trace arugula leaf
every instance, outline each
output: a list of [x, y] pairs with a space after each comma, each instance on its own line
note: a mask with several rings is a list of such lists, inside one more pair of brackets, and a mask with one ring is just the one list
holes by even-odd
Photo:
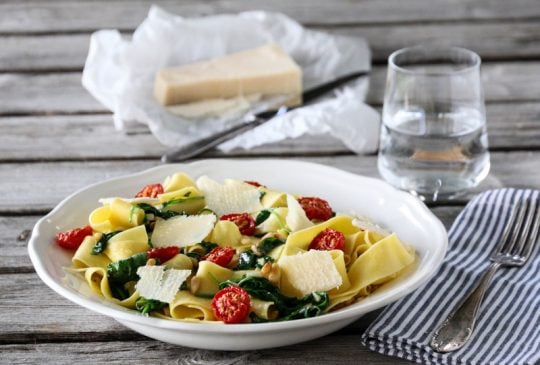
[[167, 304], [158, 300], [143, 298], [145, 297], [141, 297], [136, 301], [135, 306], [136, 310], [144, 314], [147, 314], [160, 309], [164, 308]]
[[314, 292], [305, 296], [300, 299], [283, 295], [278, 288], [274, 286], [266, 279], [262, 277], [250, 276], [246, 276], [236, 280], [230, 280], [220, 283], [220, 289], [232, 285], [236, 285], [247, 291], [252, 297], [267, 301], [272, 301], [279, 312], [278, 321], [305, 318], [317, 316], [323, 313], [329, 304], [329, 295], [325, 292]]
[[264, 191], [260, 191], [259, 194], [259, 199], [261, 202], [263, 198], [266, 194], [266, 192]]
[[109, 240], [114, 236], [122, 231], [112, 231], [114, 232], [107, 233], [102, 235], [101, 237], [93, 247], [91, 253], [92, 255], [96, 255], [101, 253], [105, 250]]
[[110, 263], [107, 266], [107, 276], [110, 282], [118, 285], [122, 285], [130, 281], [138, 280], [137, 270], [140, 266], [144, 266], [148, 258], [147, 252], [142, 252], [125, 259]]
[[260, 211], [255, 220], [256, 227], [257, 226], [261, 224], [269, 218], [272, 212], [272, 210], [270, 209], [264, 209]]

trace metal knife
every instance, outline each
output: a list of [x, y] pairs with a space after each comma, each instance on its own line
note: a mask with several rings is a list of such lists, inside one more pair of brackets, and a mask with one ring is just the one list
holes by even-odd
[[303, 106], [310, 102], [344, 84], [354, 79], [367, 75], [370, 71], [358, 71], [338, 78], [305, 91], [302, 95], [302, 105], [290, 108], [283, 106], [276, 109], [259, 113], [246, 120], [246, 121], [218, 133], [190, 143], [174, 151], [164, 154], [161, 158], [162, 163], [167, 163], [177, 161], [183, 161], [197, 156], [215, 147], [220, 144], [229, 140], [272, 119], [275, 116], [280, 115], [301, 106]]

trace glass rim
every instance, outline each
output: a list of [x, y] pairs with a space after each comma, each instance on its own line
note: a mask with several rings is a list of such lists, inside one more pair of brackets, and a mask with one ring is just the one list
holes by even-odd
[[[454, 75], [469, 72], [476, 69], [479, 69], [481, 64], [481, 58], [477, 53], [466, 48], [454, 46], [449, 47], [439, 46], [416, 45], [414, 46], [402, 48], [391, 53], [388, 59], [388, 68], [403, 73], [418, 76], [443, 76]], [[472, 60], [472, 64], [464, 66], [463, 68], [457, 70], [447, 71], [419, 71], [398, 65], [395, 61], [398, 56], [417, 50], [421, 50], [425, 53], [429, 53], [425, 51], [444, 51], [450, 54], [453, 52], [465, 54]], [[448, 57], [444, 57], [449, 59], [449, 63], [455, 63]]]

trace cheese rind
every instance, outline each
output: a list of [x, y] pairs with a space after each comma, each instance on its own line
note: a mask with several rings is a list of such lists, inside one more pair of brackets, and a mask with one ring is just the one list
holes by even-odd
[[259, 94], [268, 95], [300, 95], [302, 88], [301, 82], [302, 74], [300, 67], [275, 43], [265, 46], [240, 52], [209, 60], [171, 68], [162, 69], [156, 75], [154, 89], [154, 94], [157, 101], [164, 106], [192, 102], [206, 99], [231, 98], [241, 95]]

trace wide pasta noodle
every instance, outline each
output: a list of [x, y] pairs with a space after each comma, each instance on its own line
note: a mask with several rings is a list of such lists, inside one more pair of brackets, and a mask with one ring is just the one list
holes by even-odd
[[82, 273], [88, 285], [95, 293], [104, 297], [108, 300], [127, 308], [134, 309], [136, 301], [140, 296], [137, 291], [133, 291], [128, 298], [121, 300], [116, 299], [112, 294], [105, 268], [100, 267], [89, 267], [81, 269], [76, 269], [73, 271]]
[[211, 232], [207, 238], [207, 241], [215, 243], [222, 247], [229, 246], [238, 246], [241, 242], [242, 236], [238, 227], [235, 223], [228, 221], [224, 220], [220, 220], [215, 224], [214, 228]]
[[209, 261], [200, 261], [196, 275], [192, 278], [192, 284], [196, 283], [195, 293], [199, 295], [213, 295], [219, 291], [219, 283], [228, 280], [233, 277], [234, 273], [233, 270], [228, 269]]
[[388, 280], [414, 262], [414, 256], [399, 240], [395, 234], [391, 234], [373, 245], [359, 257], [350, 267], [348, 274], [351, 284], [349, 288], [338, 289], [335, 293], [330, 293], [330, 308], [354, 298], [363, 289], [374, 284], [381, 284]]
[[94, 246], [97, 242], [96, 238], [92, 236], [87, 236], [79, 247], [75, 253], [72, 258], [72, 265], [76, 268], [99, 267], [103, 268], [107, 266], [111, 261], [108, 257], [102, 254], [95, 255], [91, 253]]
[[[225, 312], [219, 313], [220, 308], [244, 309], [239, 322], [276, 321], [315, 315], [344, 307], [370, 294], [380, 286], [410, 270], [415, 259], [415, 253], [394, 234], [387, 233], [367, 220], [336, 213], [323, 198], [303, 197], [273, 190], [252, 181], [226, 179], [223, 185], [203, 176], [196, 181], [182, 172], [166, 178], [163, 184], [153, 183], [143, 188], [135, 199], [112, 197], [99, 200], [102, 205], [90, 212], [89, 221], [92, 232], [86, 227], [79, 231], [87, 235], [72, 256], [72, 268], [65, 271], [77, 274], [76, 280], [82, 278], [90, 290], [109, 301], [160, 318], [182, 321], [235, 323], [236, 319], [227, 321]], [[240, 286], [247, 294], [236, 288], [230, 290], [230, 286]]]
[[163, 185], [165, 194], [166, 193], [182, 189], [188, 187], [196, 187], [194, 182], [187, 174], [183, 173], [176, 173], [165, 180]]
[[211, 307], [211, 299], [196, 296], [187, 291], [179, 291], [172, 302], [170, 303], [169, 308], [171, 317], [177, 319], [194, 319], [210, 321], [215, 320]]
[[121, 232], [109, 239], [107, 246], [104, 252], [110, 259], [112, 261], [117, 261], [122, 260], [141, 252], [146, 252], [150, 247], [148, 244], [148, 236], [146, 232], [145, 227], [141, 225]]

